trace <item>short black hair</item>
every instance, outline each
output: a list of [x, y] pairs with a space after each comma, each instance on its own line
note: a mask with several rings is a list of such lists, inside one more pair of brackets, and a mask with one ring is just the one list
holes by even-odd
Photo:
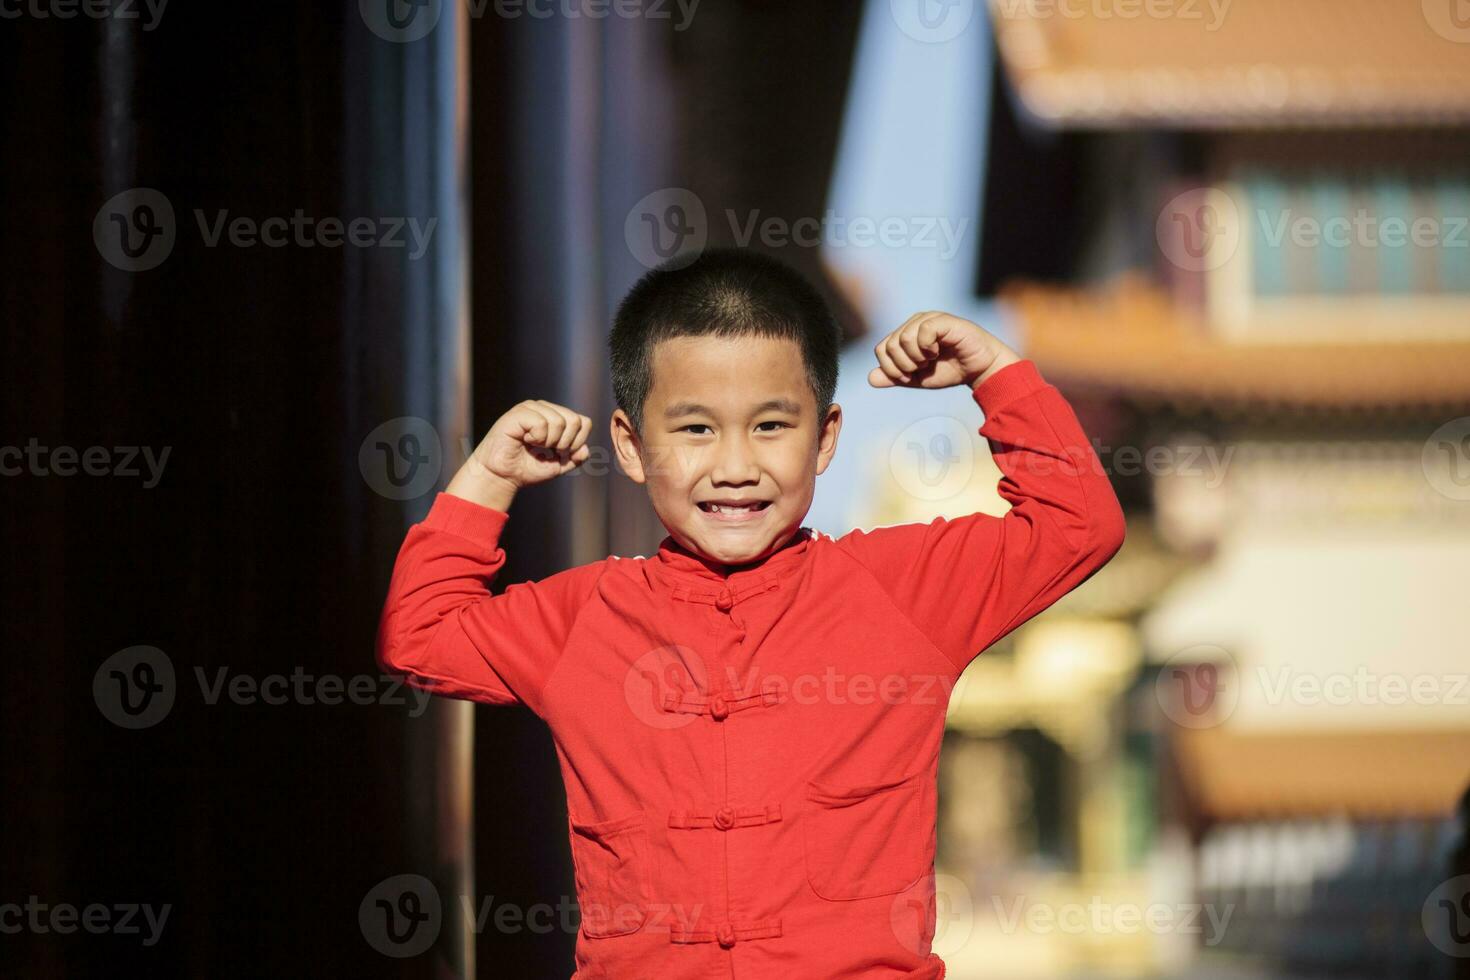
[[808, 381], [814, 393], [820, 420], [835, 399], [841, 331], [828, 305], [814, 286], [797, 271], [773, 257], [742, 248], [716, 248], [707, 250], [690, 262], [687, 256], [676, 256], [643, 275], [625, 296], [616, 313], [609, 339], [612, 385], [617, 404], [632, 420], [636, 432], [642, 433], [642, 412], [652, 385], [652, 352], [659, 341], [676, 337], [712, 335], [726, 337], [750, 335], [793, 339], [800, 349]]

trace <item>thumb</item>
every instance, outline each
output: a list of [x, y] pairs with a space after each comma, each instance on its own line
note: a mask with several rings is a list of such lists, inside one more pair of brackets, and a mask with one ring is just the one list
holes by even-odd
[[881, 368], [874, 367], [870, 372], [867, 379], [870, 385], [874, 387], [891, 387], [895, 386], [895, 382], [885, 374]]
[[564, 475], [580, 467], [590, 456], [590, 447], [584, 444], [568, 456], [566, 461], [562, 461], [558, 475]]

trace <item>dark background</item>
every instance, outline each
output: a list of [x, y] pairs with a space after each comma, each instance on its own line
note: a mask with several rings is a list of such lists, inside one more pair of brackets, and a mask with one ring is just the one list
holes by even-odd
[[[0, 305], [4, 312], [5, 444], [168, 448], [162, 480], [63, 476], [0, 480], [6, 682], [0, 686], [3, 893], [6, 901], [172, 905], [161, 943], [144, 949], [136, 936], [20, 932], [1, 938], [6, 975], [298, 976], [322, 970], [425, 977], [457, 960], [451, 915], [437, 957], [392, 961], [364, 943], [356, 911], [373, 884], [394, 873], [424, 873], [448, 896], [456, 879], [434, 781], [457, 707], [412, 718], [407, 704], [205, 703], [196, 674], [376, 676], [373, 636], [393, 557], [404, 531], [432, 499], [386, 500], [357, 471], [358, 449], [371, 429], [401, 415], [468, 421], [478, 433], [515, 400], [539, 396], [599, 410], [607, 395], [601, 319], [641, 267], [605, 268], [598, 241], [620, 238], [628, 205], [673, 178], [742, 200], [742, 175], [781, 182], [787, 199], [763, 204], [807, 214], [825, 188], [858, 5], [711, 3], [684, 33], [665, 23], [469, 18], [458, 31], [450, 12], [426, 41], [393, 45], [366, 30], [355, 3], [223, 5], [175, 1], [151, 32], [136, 21], [23, 17], [0, 20], [4, 125]], [[475, 894], [523, 906], [572, 900], [562, 789], [548, 731], [526, 711], [474, 708]], [[439, 216], [429, 253], [414, 262], [401, 249], [206, 247], [193, 211], [250, 216]], [[177, 242], [158, 268], [127, 273], [102, 260], [90, 230], [101, 203], [132, 186], [159, 189], [176, 211]], [[138, 644], [162, 649], [176, 670], [178, 697], [165, 720], [136, 732], [112, 725], [93, 699], [93, 674], [112, 653]], [[506, 582], [546, 574], [571, 562], [571, 490], [550, 490], [520, 500], [508, 533]], [[482, 976], [570, 976], [572, 934], [502, 935], [488, 928], [477, 939]], [[611, 548], [645, 550], [653, 523], [621, 476], [600, 480], [588, 508]], [[449, 223], [459, 194], [466, 210], [458, 235]], [[804, 99], [774, 98], [799, 82]]]

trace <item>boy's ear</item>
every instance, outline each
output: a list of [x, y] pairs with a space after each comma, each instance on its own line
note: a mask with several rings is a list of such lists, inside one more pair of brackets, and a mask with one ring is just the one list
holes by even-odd
[[641, 442], [628, 415], [620, 408], [614, 410], [610, 424], [610, 433], [613, 448], [620, 467], [626, 475], [636, 483], [642, 484], [646, 481], [641, 452]]
[[823, 474], [835, 453], [842, 422], [842, 410], [839, 404], [833, 403], [821, 421], [819, 428], [818, 455], [816, 470], [817, 475]]

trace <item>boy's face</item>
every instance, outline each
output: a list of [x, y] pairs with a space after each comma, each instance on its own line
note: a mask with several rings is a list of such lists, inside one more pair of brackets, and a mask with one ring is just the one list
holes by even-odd
[[660, 340], [652, 354], [652, 384], [644, 408], [641, 440], [623, 410], [614, 411], [611, 436], [622, 467], [632, 479], [647, 486], [654, 509], [673, 538], [689, 550], [724, 565], [739, 565], [763, 559], [780, 548], [799, 528], [811, 505], [816, 476], [825, 470], [835, 451], [842, 410], [834, 404], [821, 420], [796, 341], [755, 336], [724, 337], [702, 336]]

